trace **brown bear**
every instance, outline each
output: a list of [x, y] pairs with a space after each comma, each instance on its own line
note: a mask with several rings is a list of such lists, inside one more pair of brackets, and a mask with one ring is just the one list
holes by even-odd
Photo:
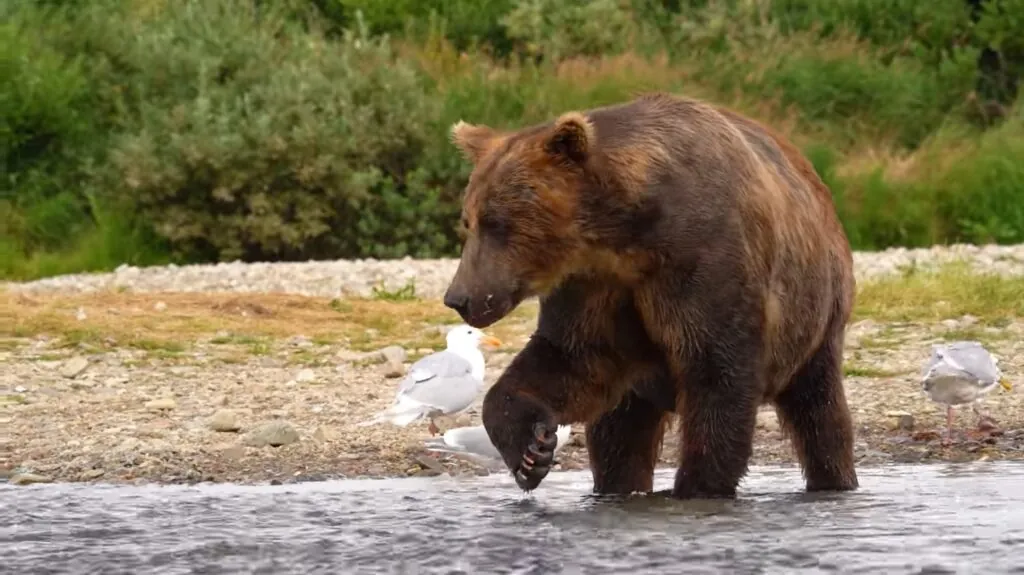
[[584, 421], [595, 493], [650, 492], [657, 458], [671, 413], [679, 416], [682, 454], [671, 495], [678, 497], [733, 497], [747, 469], [759, 405], [771, 401], [794, 444], [809, 490], [852, 490], [858, 487], [853, 454], [853, 430], [842, 381], [844, 329], [851, 312], [855, 288], [850, 247], [825, 184], [795, 146], [762, 125], [735, 112], [693, 99], [652, 93], [622, 104], [565, 113], [555, 121], [511, 132], [460, 122], [452, 127], [453, 141], [474, 165], [464, 195], [462, 217], [465, 239], [458, 268], [443, 300], [469, 324], [482, 329], [503, 318], [527, 297], [540, 297], [537, 331], [485, 395], [481, 416], [488, 434], [522, 490], [534, 490], [551, 469], [556, 425]]

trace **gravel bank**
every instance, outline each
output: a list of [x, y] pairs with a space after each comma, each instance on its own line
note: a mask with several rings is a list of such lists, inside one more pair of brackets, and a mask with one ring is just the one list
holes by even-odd
[[[124, 347], [88, 353], [43, 339], [26, 340], [0, 351], [0, 426], [9, 431], [10, 443], [0, 450], [0, 476], [14, 481], [74, 481], [182, 483], [201, 481], [256, 483], [343, 478], [506, 472], [499, 466], [483, 466], [455, 457], [431, 458], [422, 448], [429, 435], [424, 424], [403, 429], [387, 425], [362, 428], [354, 426], [390, 402], [397, 379], [388, 376], [389, 365], [365, 361], [375, 353], [354, 353], [346, 348], [294, 338], [277, 341], [256, 355], [239, 346], [201, 340], [187, 352], [172, 357]], [[983, 403], [1001, 429], [994, 434], [978, 433], [970, 408], [957, 411], [957, 443], [943, 448], [935, 431], [943, 428], [945, 411], [921, 394], [917, 372], [931, 342], [964, 325], [883, 325], [868, 320], [851, 325], [847, 353], [847, 395], [857, 429], [856, 454], [861, 465], [942, 460], [1024, 459], [1024, 393], [994, 391]], [[796, 464], [790, 443], [782, 437], [774, 412], [766, 406], [759, 416], [753, 464]], [[1024, 370], [1024, 322], [1003, 327], [991, 345], [1008, 374]], [[587, 468], [581, 426], [575, 426], [573, 437], [560, 456], [562, 469]], [[508, 351], [488, 354], [487, 385], [492, 384], [514, 355]], [[480, 424], [480, 395], [475, 406], [458, 418], [438, 421], [442, 427]], [[670, 430], [662, 452], [661, 465], [672, 466], [678, 455], [677, 434]], [[507, 342], [512, 349], [524, 343], [526, 331]]]
[[[115, 273], [66, 276], [4, 286], [23, 295], [11, 296], [14, 323], [58, 305], [61, 320], [50, 322], [49, 335], [12, 329], [0, 344], [0, 429], [0, 481], [192, 482], [223, 481], [250, 483], [353, 477], [486, 473], [489, 469], [455, 457], [430, 458], [422, 449], [426, 426], [356, 428], [354, 424], [390, 403], [397, 377], [420, 354], [429, 352], [422, 343], [411, 345], [401, 365], [373, 363], [374, 352], [354, 349], [364, 335], [383, 347], [388, 334], [370, 327], [334, 341], [321, 341], [304, 331], [316, 320], [332, 324], [353, 315], [346, 305], [321, 299], [308, 305], [285, 298], [256, 301], [262, 291], [322, 297], [371, 294], [375, 285], [394, 290], [414, 280], [418, 296], [438, 299], [455, 270], [457, 260], [409, 260], [231, 264], [118, 269]], [[982, 336], [1012, 380], [1024, 369], [1024, 323], [1018, 319], [1000, 327], [979, 327], [967, 316], [934, 324], [858, 322], [848, 328], [846, 393], [857, 425], [857, 456], [861, 464], [941, 460], [1024, 459], [1024, 392], [993, 392], [985, 403], [1000, 427], [995, 433], [978, 433], [969, 408], [958, 412], [959, 442], [945, 449], [934, 432], [944, 425], [944, 409], [928, 401], [919, 388], [918, 371], [931, 343], [966, 334]], [[956, 246], [854, 254], [861, 280], [898, 272], [906, 266], [930, 267], [961, 259], [980, 271], [1024, 276], [1024, 246]], [[759, 418], [754, 463], [795, 464], [790, 444], [782, 437], [774, 413], [766, 407]], [[502, 320], [505, 350], [488, 356], [487, 386], [495, 380], [532, 331], [534, 318], [526, 314]], [[209, 333], [190, 332], [176, 347], [160, 340], [164, 331], [189, 320], [185, 305], [208, 325]], [[562, 469], [586, 468], [587, 457], [578, 425], [568, 447], [561, 453]], [[277, 335], [267, 338], [224, 332], [230, 319], [236, 327], [277, 321]], [[676, 433], [669, 432], [660, 462], [671, 466], [677, 458]], [[421, 325], [399, 327], [409, 333], [434, 330], [441, 318], [424, 312]], [[478, 405], [442, 427], [480, 424]], [[136, 295], [154, 300], [141, 302], [108, 290], [132, 292], [189, 292], [194, 295]], [[232, 292], [230, 306], [203, 292]], [[67, 302], [75, 298], [94, 298], [85, 308]], [[114, 339], [109, 329], [134, 321]], [[86, 339], [68, 344], [67, 335]]]
[[[142, 267], [122, 266], [112, 273], [67, 275], [30, 282], [1, 284], [12, 290], [31, 292], [85, 292], [114, 289], [142, 292], [172, 291], [179, 292], [224, 292], [257, 293], [276, 292], [310, 296], [337, 297], [348, 295], [369, 296], [375, 287], [396, 290], [414, 281], [417, 296], [432, 298], [441, 297], [457, 267], [456, 259], [405, 259], [395, 260], [350, 260], [289, 263], [224, 263], [208, 265]], [[1024, 275], [1024, 245], [1006, 246], [955, 245], [916, 249], [896, 248], [878, 252], [858, 252], [854, 254], [856, 274], [860, 280], [896, 273], [912, 265], [925, 269], [962, 259], [976, 269], [1008, 275]]]

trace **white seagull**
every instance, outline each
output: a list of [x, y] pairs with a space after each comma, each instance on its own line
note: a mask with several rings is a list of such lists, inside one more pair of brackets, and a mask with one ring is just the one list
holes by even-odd
[[[501, 462], [501, 454], [493, 444], [482, 425], [453, 428], [447, 431], [439, 438], [434, 438], [424, 442], [428, 451], [466, 455]], [[557, 442], [555, 448], [555, 453], [561, 450], [568, 442], [571, 430], [571, 425], [559, 425], [556, 431]]]
[[435, 417], [460, 413], [471, 405], [483, 387], [485, 364], [479, 345], [485, 344], [493, 348], [502, 344], [498, 339], [468, 325], [462, 324], [450, 330], [446, 335], [447, 349], [423, 357], [415, 362], [404, 379], [399, 382], [395, 399], [391, 406], [377, 414], [369, 420], [356, 424], [361, 427], [386, 421], [404, 427], [413, 422], [426, 418], [430, 421], [429, 431], [435, 435], [439, 430], [434, 422]]
[[931, 357], [924, 366], [923, 373], [922, 388], [931, 400], [947, 406], [947, 433], [946, 442], [950, 441], [952, 434], [953, 406], [971, 404], [974, 412], [981, 417], [977, 403], [983, 396], [999, 385], [1008, 391], [1012, 390], [1012, 384], [1002, 375], [998, 365], [998, 359], [994, 357], [977, 341], [959, 341], [943, 345], [934, 345]]

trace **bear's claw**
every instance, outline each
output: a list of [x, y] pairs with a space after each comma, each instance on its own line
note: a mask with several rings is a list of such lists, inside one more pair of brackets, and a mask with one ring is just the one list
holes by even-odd
[[549, 472], [554, 460], [554, 451], [557, 441], [557, 437], [554, 430], [542, 423], [535, 423], [534, 428], [534, 435], [531, 442], [527, 446], [519, 464], [513, 473], [515, 479], [518, 486], [525, 491], [530, 491], [536, 488]]

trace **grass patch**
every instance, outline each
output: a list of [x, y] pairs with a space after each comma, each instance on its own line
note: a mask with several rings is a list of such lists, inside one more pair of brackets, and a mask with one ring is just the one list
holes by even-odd
[[937, 321], [971, 315], [977, 317], [981, 325], [1004, 326], [1013, 319], [1024, 315], [1024, 277], [1004, 277], [994, 274], [972, 272], [966, 264], [957, 261], [932, 271], [911, 270], [901, 276], [860, 283], [852, 321], [870, 319], [889, 322], [916, 321]]
[[[399, 300], [366, 298], [339, 300], [283, 294], [199, 294], [177, 293], [134, 294], [109, 291], [89, 294], [27, 296], [0, 291], [0, 337], [29, 337], [45, 334], [59, 339], [62, 346], [129, 347], [171, 355], [187, 350], [197, 340], [206, 339], [215, 345], [251, 355], [263, 355], [270, 352], [273, 343], [301, 334], [314, 342], [328, 342], [360, 351], [368, 351], [395, 344], [411, 349], [445, 347], [442, 327], [462, 321], [436, 298]], [[521, 308], [487, 330], [512, 346], [521, 345], [532, 329], [536, 314], [537, 302], [525, 302]], [[88, 311], [86, 320], [72, 322], [73, 314], [80, 306]], [[168, 307], [162, 313], [153, 310], [156, 301], [164, 301]]]
[[888, 370], [862, 365], [858, 365], [844, 364], [843, 368], [844, 376], [849, 377], [884, 378], [893, 377], [910, 373], [909, 371]]
[[[0, 338], [30, 337], [45, 334], [60, 338], [60, 345], [105, 348], [114, 346], [141, 349], [154, 356], [175, 356], [190, 348], [194, 341], [205, 339], [247, 356], [269, 354], [275, 342], [300, 334], [319, 344], [337, 345], [360, 351], [371, 351], [387, 345], [400, 345], [411, 351], [423, 348], [444, 349], [444, 328], [462, 321], [437, 298], [419, 299], [356, 298], [343, 300], [278, 294], [197, 294], [179, 293], [135, 294], [110, 292], [88, 294], [29, 296], [0, 291]], [[971, 315], [979, 319], [976, 325], [936, 332], [946, 339], [976, 339], [982, 341], [1009, 337], [985, 328], [1003, 328], [1024, 314], [1024, 278], [971, 273], [963, 264], [951, 264], [933, 271], [914, 270], [896, 277], [860, 282], [853, 320], [870, 319], [890, 325], [904, 322], [929, 323]], [[538, 304], [532, 299], [486, 331], [502, 339], [505, 352], [522, 348], [535, 326]], [[862, 348], [891, 347], [902, 339], [898, 327], [887, 325], [860, 340]], [[290, 355], [294, 362], [315, 361], [315, 353], [302, 349]], [[88, 310], [84, 321], [70, 320], [79, 306]], [[156, 312], [153, 304], [159, 300], [167, 303], [166, 311]]]
[[2, 394], [0, 397], [0, 405], [13, 404], [23, 404], [27, 403], [26, 395], [20, 394]]
[[1003, 341], [1010, 338], [1013, 335], [1004, 330], [992, 330], [984, 328], [972, 327], [956, 328], [947, 330], [940, 333], [939, 337], [946, 341], [959, 341], [970, 340], [977, 341], [981, 343], [989, 343]]
[[386, 289], [383, 284], [371, 287], [371, 295], [373, 299], [388, 301], [411, 301], [417, 299], [415, 288], [415, 282], [412, 279], [403, 286], [393, 290]]

